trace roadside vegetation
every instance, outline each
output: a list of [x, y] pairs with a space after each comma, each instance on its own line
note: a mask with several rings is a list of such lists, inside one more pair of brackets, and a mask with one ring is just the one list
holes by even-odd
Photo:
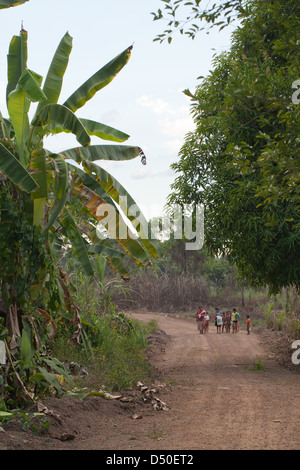
[[[130, 208], [135, 202], [122, 185], [98, 163], [102, 160], [128, 160], [139, 158], [146, 165], [146, 158], [140, 146], [123, 145], [129, 135], [105, 124], [81, 117], [76, 114], [98, 92], [113, 81], [130, 59], [132, 50], [131, 45], [98, 70], [80, 86], [60, 105], [59, 100], [74, 39], [67, 32], [62, 38], [55, 51], [45, 79], [38, 73], [28, 68], [28, 32], [22, 27], [20, 33], [13, 36], [8, 46], [7, 63], [6, 111], [0, 112], [0, 337], [1, 344], [0, 412], [4, 417], [12, 410], [25, 407], [52, 393], [61, 396], [65, 388], [74, 386], [74, 381], [66, 360], [67, 351], [62, 349], [62, 342], [69, 343], [69, 356], [79, 356], [83, 363], [97, 361], [102, 374], [98, 376], [112, 389], [128, 386], [146, 371], [140, 351], [146, 344], [147, 331], [116, 311], [110, 299], [103, 277], [106, 261], [119, 277], [119, 285], [131, 276], [124, 266], [123, 259], [127, 257], [141, 268], [158, 255], [155, 247], [149, 242], [138, 237], [122, 236], [131, 217]], [[72, 133], [77, 142], [75, 148], [63, 149], [58, 153], [51, 151], [51, 138], [44, 147], [44, 139], [60, 133]], [[82, 303], [80, 282], [94, 289], [86, 304]], [[2, 0], [0, 9], [17, 6], [26, 1]], [[118, 204], [125, 196], [129, 207]], [[111, 235], [104, 238], [99, 236], [98, 230]], [[110, 214], [109, 222], [105, 216], [106, 211]], [[74, 283], [74, 268], [78, 275]]]
[[69, 366], [70, 372], [77, 387], [86, 387], [92, 391], [104, 387], [106, 391], [124, 390], [136, 385], [139, 380], [144, 380], [151, 375], [151, 368], [145, 357], [144, 352], [147, 347], [147, 336], [158, 328], [155, 322], [146, 324], [136, 321], [119, 309], [112, 299], [113, 292], [121, 290], [126, 296], [126, 289], [116, 277], [107, 281], [97, 278], [92, 281], [85, 275], [81, 273], [78, 267], [72, 269], [71, 276], [74, 280], [74, 302], [81, 313], [81, 327], [80, 342], [78, 347], [74, 347], [71, 340], [74, 330], [68, 323], [62, 322], [55, 336], [48, 346], [52, 355]]
[[[22, 27], [20, 34], [12, 37], [7, 56], [8, 80], [6, 91], [7, 118], [0, 113], [0, 324], [1, 356], [5, 361], [0, 378], [0, 418], [6, 419], [20, 409], [49, 396], [104, 388], [109, 391], [125, 389], [149, 376], [151, 370], [143, 354], [149, 333], [156, 329], [156, 324], [143, 325], [132, 320], [128, 312], [134, 308], [192, 316], [201, 304], [213, 315], [215, 306], [222, 310], [237, 308], [243, 321], [248, 313], [254, 326], [264, 326], [289, 335], [294, 339], [300, 338], [299, 261], [300, 235], [299, 201], [299, 103], [291, 100], [291, 85], [298, 78], [299, 48], [295, 31], [299, 30], [299, 2], [288, 0], [284, 2], [253, 0], [223, 2], [221, 9], [213, 7], [200, 15], [200, 1], [196, 0], [196, 21], [203, 19], [209, 23], [236, 10], [241, 25], [234, 34], [232, 49], [214, 58], [213, 69], [192, 93], [186, 89], [197, 130], [187, 135], [177, 161], [171, 166], [177, 175], [167, 205], [172, 214], [172, 204], [203, 204], [205, 208], [205, 246], [199, 251], [186, 251], [185, 240], [164, 239], [156, 244], [144, 237], [142, 224], [134, 224], [138, 237], [122, 238], [124, 227], [137, 220], [129, 208], [137, 206], [125, 188], [97, 163], [102, 160], [126, 160], [138, 158], [145, 164], [146, 158], [141, 147], [123, 144], [130, 136], [109, 126], [77, 115], [86, 102], [115, 78], [131, 58], [132, 45], [97, 71], [61, 105], [59, 99], [72, 47], [72, 37], [66, 32], [57, 48], [45, 79], [27, 67], [27, 31]], [[79, 147], [53, 152], [44, 146], [44, 139], [64, 132], [73, 133]], [[182, 1], [163, 0], [166, 10], [175, 14]], [[27, 1], [0, 0], [0, 9], [18, 5]], [[91, 144], [91, 137], [106, 141], [111, 145]], [[105, 215], [105, 210], [114, 215], [114, 225]], [[170, 41], [169, 31], [158, 39]], [[180, 23], [171, 21], [171, 26], [176, 29]], [[32, 119], [29, 109], [36, 105]], [[156, 20], [163, 17], [160, 9]], [[121, 204], [125, 197], [128, 207]], [[218, 26], [225, 27], [223, 19]]]
[[184, 241], [170, 239], [161, 243], [160, 250], [160, 257], [144, 270], [133, 270], [126, 294], [118, 290], [112, 293], [112, 298], [120, 309], [127, 310], [144, 309], [150, 311], [178, 314], [188, 317], [194, 317], [199, 305], [204, 306], [209, 313], [214, 314], [216, 306], [223, 311], [237, 308], [241, 316], [241, 325], [245, 327], [246, 315], [250, 314], [252, 326], [263, 327], [288, 333], [294, 339], [300, 338], [300, 299], [297, 289], [293, 287], [282, 289], [276, 294], [271, 295], [266, 287], [255, 288], [251, 286], [240, 277], [236, 268], [224, 257], [216, 258], [210, 256], [206, 248], [196, 252], [186, 252], [184, 248]]

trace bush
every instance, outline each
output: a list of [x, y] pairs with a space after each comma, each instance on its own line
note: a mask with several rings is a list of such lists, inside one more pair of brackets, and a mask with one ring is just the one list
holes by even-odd
[[139, 380], [144, 380], [151, 372], [150, 367], [143, 355], [143, 351], [147, 346], [147, 338], [150, 332], [158, 328], [153, 322], [145, 325], [127, 318], [123, 313], [117, 313], [90, 317], [90, 325], [83, 325], [82, 333], [80, 339], [80, 346], [76, 347], [66, 342], [64, 337], [57, 337], [52, 343], [52, 353], [67, 364], [74, 362], [83, 366], [88, 372], [88, 376], [74, 378], [76, 385], [91, 388], [98, 388], [103, 385], [110, 391], [130, 388]]

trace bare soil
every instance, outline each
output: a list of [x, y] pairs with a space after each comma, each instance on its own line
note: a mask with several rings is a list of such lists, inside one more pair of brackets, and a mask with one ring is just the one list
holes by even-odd
[[[194, 319], [185, 319], [177, 315], [168, 315], [152, 313], [131, 313], [132, 317], [145, 321], [156, 320], [160, 329], [149, 338], [149, 348], [146, 353], [154, 369], [153, 381], [125, 392], [115, 399], [106, 399], [94, 396], [81, 400], [69, 397], [44, 401], [49, 413], [48, 421], [51, 425], [47, 431], [40, 431], [37, 436], [30, 431], [24, 432], [17, 423], [11, 423], [0, 431], [0, 450], [202, 450], [300, 450], [300, 370], [292, 366], [290, 345], [283, 336], [261, 329], [253, 328], [250, 336], [242, 329], [236, 334], [229, 333], [217, 334], [214, 325], [210, 325], [209, 333], [199, 335]], [[263, 364], [264, 370], [257, 370], [258, 363]]]

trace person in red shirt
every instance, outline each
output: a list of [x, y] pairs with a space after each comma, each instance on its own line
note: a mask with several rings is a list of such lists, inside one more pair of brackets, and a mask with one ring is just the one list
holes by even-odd
[[199, 306], [199, 308], [196, 314], [197, 330], [198, 328], [199, 334], [203, 333], [204, 329], [204, 326], [205, 322], [204, 318], [206, 314], [206, 311], [201, 307], [203, 306]]
[[249, 336], [251, 329], [251, 321], [249, 315], [247, 315], [247, 322], [246, 320], [247, 326], [247, 333]]

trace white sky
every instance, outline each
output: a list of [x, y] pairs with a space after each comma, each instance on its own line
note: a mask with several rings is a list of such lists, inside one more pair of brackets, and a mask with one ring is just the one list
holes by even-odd
[[[185, 134], [193, 129], [193, 123], [189, 114], [189, 100], [181, 91], [187, 88], [193, 90], [197, 83], [197, 77], [208, 75], [213, 54], [230, 48], [230, 31], [226, 27], [220, 34], [216, 28], [208, 35], [203, 31], [193, 40], [177, 34], [171, 44], [152, 42], [156, 35], [164, 30], [165, 24], [161, 21], [154, 22], [151, 12], [163, 7], [160, 0], [116, 0], [112, 1], [96, 0], [30, 0], [26, 4], [0, 11], [0, 109], [6, 117], [5, 94], [7, 78], [7, 68], [6, 57], [12, 35], [18, 35], [23, 21], [23, 26], [28, 32], [28, 67], [45, 77], [54, 53], [63, 35], [68, 31], [73, 38], [73, 47], [59, 103], [63, 103], [73, 91], [100, 68], [130, 45], [134, 44], [130, 61], [110, 84], [95, 95], [93, 99], [77, 112], [78, 116], [95, 120], [117, 128], [131, 136], [125, 144], [136, 145], [142, 148], [147, 158], [147, 165], [143, 166], [138, 158], [128, 162], [98, 162], [106, 169], [127, 189], [148, 218], [160, 215], [175, 177], [169, 165], [178, 159], [178, 152], [184, 141]], [[77, 146], [77, 141], [70, 135], [62, 134], [47, 140], [46, 147], [56, 152]], [[106, 144], [110, 142], [93, 139], [93, 143]]]

